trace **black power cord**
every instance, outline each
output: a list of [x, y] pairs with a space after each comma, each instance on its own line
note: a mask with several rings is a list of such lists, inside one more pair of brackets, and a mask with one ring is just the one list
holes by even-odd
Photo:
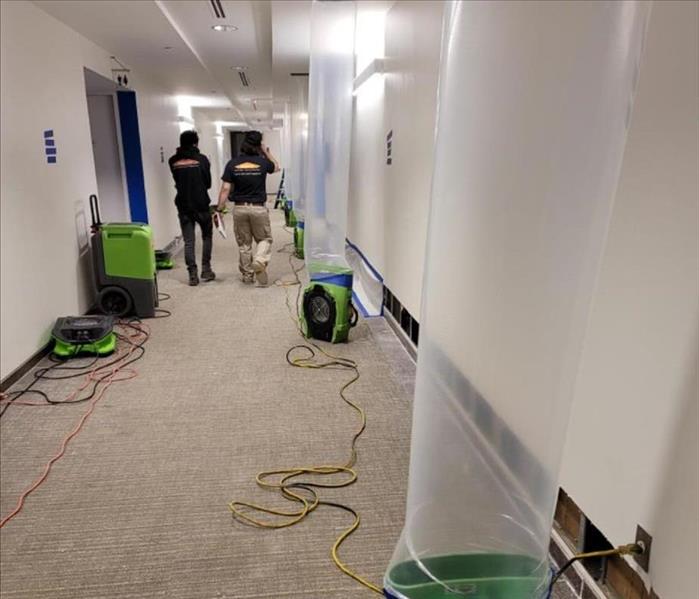
[[[140, 323], [140, 319], [133, 319], [119, 324], [124, 327], [130, 328], [144, 335], [143, 341], [135, 344], [128, 336], [116, 333], [117, 338], [121, 341], [134, 346], [134, 350], [138, 354], [124, 361], [127, 356], [123, 356], [110, 360], [105, 357], [96, 356], [87, 364], [71, 366], [50, 353], [49, 360], [53, 362], [52, 366], [36, 369], [33, 374], [34, 379], [28, 386], [23, 389], [10, 392], [6, 395], [9, 399], [0, 411], [0, 418], [5, 413], [11, 404], [21, 397], [27, 394], [40, 395], [49, 405], [69, 405], [86, 402], [94, 397], [101, 383], [111, 375], [111, 370], [105, 373], [95, 379], [90, 392], [87, 396], [68, 401], [60, 401], [52, 400], [46, 392], [32, 388], [41, 380], [65, 380], [84, 377], [100, 360], [107, 360], [93, 371], [99, 372], [118, 364], [124, 367], [143, 358], [146, 350], [144, 346], [151, 336], [149, 332], [137, 326], [133, 323]], [[60, 376], [51, 376], [47, 373], [57, 371], [75, 371], [74, 373]]]
[[613, 549], [589, 552], [575, 555], [566, 562], [554, 575], [551, 580], [549, 587], [549, 597], [551, 597], [554, 585], [564, 572], [570, 568], [575, 562], [589, 558], [606, 557], [628, 555], [639, 555], [643, 553], [645, 549], [643, 545], [639, 543], [630, 543], [632, 544], [622, 545]]

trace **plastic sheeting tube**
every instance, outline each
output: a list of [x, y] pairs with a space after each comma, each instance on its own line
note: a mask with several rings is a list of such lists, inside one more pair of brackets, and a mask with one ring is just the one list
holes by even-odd
[[290, 199], [290, 183], [292, 155], [291, 148], [291, 113], [289, 103], [286, 102], [284, 108], [283, 126], [281, 132], [282, 161], [284, 172], [284, 189], [285, 197]]
[[311, 275], [318, 270], [347, 269], [345, 250], [351, 138], [352, 106], [352, 91], [354, 66], [355, 2], [320, 2], [316, 0], [312, 3], [309, 99], [309, 117], [308, 158], [305, 251], [307, 265]]
[[303, 222], [305, 209], [306, 187], [307, 137], [308, 133], [307, 92], [308, 83], [306, 77], [296, 77], [294, 83], [294, 87], [290, 115], [291, 155], [292, 189], [293, 193], [292, 197], [294, 209], [297, 220]]
[[452, 2], [447, 9], [441, 62], [438, 126], [424, 286], [406, 520], [383, 584], [389, 597], [416, 599], [536, 599], [547, 596], [550, 575], [547, 557], [563, 445], [588, 313], [618, 179], [650, 5], [641, 2]]

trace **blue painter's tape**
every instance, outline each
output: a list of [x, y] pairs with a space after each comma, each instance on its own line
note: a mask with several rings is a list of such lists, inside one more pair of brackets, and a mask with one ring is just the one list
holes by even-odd
[[45, 141], [45, 146], [50, 147], [56, 146], [55, 145], [55, 140], [51, 138], [46, 138]]
[[44, 130], [44, 138], [52, 138], [54, 137], [54, 133], [53, 130]]
[[366, 264], [370, 270], [379, 281], [383, 283], [384, 280], [382, 276], [374, 267], [366, 257], [359, 247], [346, 238], [346, 242], [353, 250], [357, 252], [362, 259]]
[[310, 276], [310, 281], [336, 285], [350, 289], [352, 289], [353, 275], [349, 274], [321, 273], [312, 273]]
[[47, 156], [52, 155], [56, 155], [57, 153], [57, 148], [53, 147], [46, 147], [45, 150], [45, 152]]
[[47, 156], [47, 163], [50, 164], [55, 164], [57, 161], [57, 157], [55, 156]]
[[359, 310], [363, 317], [367, 318], [370, 317], [367, 310], [366, 309], [359, 298], [359, 297], [353, 289], [352, 294], [352, 296], [354, 303], [358, 306]]
[[139, 222], [148, 223], [148, 218], [140, 136], [136, 98], [135, 91], [117, 91], [117, 97], [124, 161], [131, 218], [132, 222]]

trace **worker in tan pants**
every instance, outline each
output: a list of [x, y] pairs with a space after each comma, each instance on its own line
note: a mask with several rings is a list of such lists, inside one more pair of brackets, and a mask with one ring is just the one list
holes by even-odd
[[[239, 269], [245, 282], [251, 283], [256, 275], [258, 285], [265, 287], [268, 283], [266, 269], [271, 257], [272, 241], [271, 227], [268, 208], [264, 204], [242, 203], [236, 203], [233, 212], [235, 237], [239, 248]], [[253, 239], [257, 244], [253, 257]]]
[[[233, 202], [234, 231], [239, 248], [239, 268], [244, 283], [252, 283], [256, 280], [258, 286], [268, 286], [267, 268], [271, 255], [272, 239], [269, 212], [266, 206], [266, 175], [279, 171], [278, 162], [262, 144], [262, 134], [258, 131], [251, 131], [246, 133], [239, 156], [229, 161], [224, 171], [217, 209], [222, 212], [228, 199]], [[257, 245], [254, 254], [252, 248], [253, 240]]]

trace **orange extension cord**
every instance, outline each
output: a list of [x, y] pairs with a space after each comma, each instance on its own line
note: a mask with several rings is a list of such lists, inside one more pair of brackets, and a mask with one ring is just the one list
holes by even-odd
[[[85, 423], [94, 410], [97, 404], [104, 396], [107, 390], [113, 383], [128, 380], [137, 376], [137, 371], [125, 367], [126, 359], [149, 338], [150, 332], [142, 323], [129, 323], [129, 326], [138, 332], [128, 335], [130, 346], [114, 364], [110, 374], [104, 379], [102, 374], [98, 383], [103, 385], [100, 390], [89, 403], [87, 409], [82, 415], [73, 429], [63, 440], [56, 454], [47, 462], [41, 475], [20, 495], [16, 507], [6, 516], [0, 520], [0, 528], [21, 512], [27, 497], [39, 487], [47, 478], [54, 463], [58, 461], [64, 455], [69, 443], [82, 429]], [[84, 382], [63, 401], [68, 402], [73, 399], [92, 382], [97, 381], [96, 374], [100, 368], [97, 366], [87, 373]], [[27, 402], [23, 402], [19, 405], [52, 405]]]

